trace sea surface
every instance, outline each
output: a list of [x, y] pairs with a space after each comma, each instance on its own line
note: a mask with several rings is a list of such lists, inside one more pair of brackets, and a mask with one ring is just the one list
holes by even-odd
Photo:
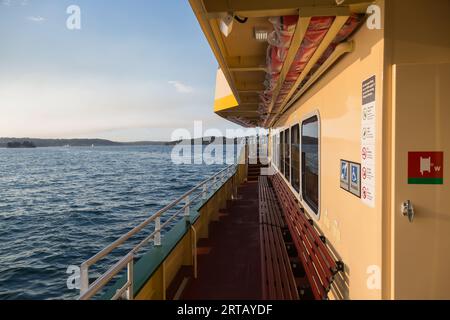
[[[210, 176], [223, 169], [227, 165], [174, 165], [171, 160], [172, 147], [163, 146], [137, 147], [57, 148], [19, 149], [0, 149], [0, 299], [76, 299], [80, 292], [76, 290], [69, 290], [67, 286], [67, 267], [79, 265], [161, 208], [185, 193]], [[105, 270], [126, 248], [114, 256], [101, 262], [96, 273]]]

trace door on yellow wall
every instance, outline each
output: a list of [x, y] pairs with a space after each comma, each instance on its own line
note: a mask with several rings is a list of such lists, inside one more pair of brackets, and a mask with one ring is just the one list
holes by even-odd
[[[394, 66], [394, 95], [393, 154], [394, 158], [393, 169], [394, 194], [392, 206], [393, 221], [392, 252], [392, 293], [394, 299], [450, 299], [450, 120], [450, 64], [405, 65]], [[402, 213], [414, 213], [410, 218]], [[412, 211], [406, 205], [409, 200]]]

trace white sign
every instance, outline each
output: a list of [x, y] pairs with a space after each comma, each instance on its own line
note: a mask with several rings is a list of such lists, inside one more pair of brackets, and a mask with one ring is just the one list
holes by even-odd
[[376, 159], [376, 76], [373, 76], [362, 82], [362, 105], [361, 128], [361, 198], [363, 202], [370, 207], [375, 207], [376, 189], [375, 173]]

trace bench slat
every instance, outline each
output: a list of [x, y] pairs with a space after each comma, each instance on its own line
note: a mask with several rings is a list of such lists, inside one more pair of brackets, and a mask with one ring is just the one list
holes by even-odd
[[322, 240], [318, 232], [307, 217], [289, 188], [279, 174], [270, 178], [275, 191], [276, 196], [284, 213], [294, 244], [298, 251], [299, 257], [304, 267], [314, 295], [316, 299], [326, 299], [335, 275], [338, 269], [337, 264], [326, 245]]
[[267, 177], [259, 177], [259, 185], [260, 233], [262, 255], [261, 259], [262, 263], [263, 297], [265, 299], [277, 300], [282, 299], [299, 299], [297, 288], [283, 236], [282, 230], [286, 225], [277, 197]]

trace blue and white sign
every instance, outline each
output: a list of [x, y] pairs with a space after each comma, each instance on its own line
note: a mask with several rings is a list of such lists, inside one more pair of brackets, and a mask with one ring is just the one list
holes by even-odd
[[350, 163], [350, 169], [351, 175], [350, 173], [351, 178], [350, 185], [350, 189], [349, 191], [353, 194], [358, 197], [361, 197], [361, 165], [359, 164], [354, 163]]
[[340, 171], [340, 184], [341, 188], [347, 191], [350, 191], [350, 175], [349, 162], [347, 161], [341, 160]]
[[351, 173], [352, 171], [351, 177], [352, 177], [351, 179], [352, 183], [357, 183], [358, 181], [358, 173], [357, 169], [359, 169], [355, 166], [351, 166]]

